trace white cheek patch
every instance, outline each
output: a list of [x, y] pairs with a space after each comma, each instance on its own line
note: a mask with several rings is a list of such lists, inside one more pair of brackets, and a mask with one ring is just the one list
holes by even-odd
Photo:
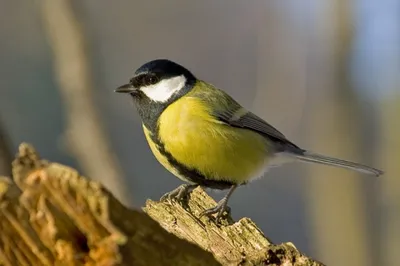
[[170, 99], [172, 95], [184, 88], [186, 81], [186, 79], [183, 75], [171, 78], [162, 80], [156, 84], [143, 87], [139, 89], [149, 98], [154, 101], [161, 102], [165, 102], [169, 99]]

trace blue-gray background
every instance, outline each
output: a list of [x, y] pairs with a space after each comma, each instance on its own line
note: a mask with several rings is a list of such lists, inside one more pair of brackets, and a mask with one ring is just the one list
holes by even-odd
[[[110, 145], [124, 173], [119, 183], [129, 188], [136, 208], [142, 206], [147, 198], [156, 199], [181, 183], [160, 166], [153, 157], [142, 134], [139, 118], [128, 98], [113, 93], [114, 88], [128, 81], [134, 70], [144, 62], [157, 58], [169, 58], [186, 66], [198, 76], [227, 91], [245, 106], [277, 127], [290, 139], [301, 146], [320, 152], [373, 165], [385, 169], [388, 173], [379, 179], [325, 167], [294, 164], [271, 170], [266, 177], [238, 190], [229, 202], [235, 218], [246, 216], [254, 220], [274, 242], [291, 241], [301, 250], [329, 265], [395, 265], [396, 251], [400, 245], [400, 177], [400, 2], [395, 0], [259, 1], [123, 1], [87, 0], [74, 2], [73, 9], [83, 29], [94, 87], [95, 101]], [[85, 166], [78, 163], [65, 145], [65, 107], [56, 77], [52, 50], [46, 34], [37, 1], [16, 0], [10, 1], [1, 0], [0, 16], [0, 120], [10, 138], [13, 149], [22, 141], [32, 142], [44, 158], [76, 167], [86, 174]], [[223, 194], [211, 192], [218, 200]]]

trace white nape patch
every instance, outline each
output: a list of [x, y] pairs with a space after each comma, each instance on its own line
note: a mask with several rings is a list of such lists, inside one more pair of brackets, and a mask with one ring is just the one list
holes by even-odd
[[184, 88], [186, 82], [186, 78], [182, 75], [180, 76], [179, 76], [167, 79], [164, 79], [157, 83], [156, 84], [142, 87], [139, 89], [148, 97], [152, 100], [158, 102], [165, 102], [169, 99], [170, 99], [173, 94], [179, 91], [183, 88]]

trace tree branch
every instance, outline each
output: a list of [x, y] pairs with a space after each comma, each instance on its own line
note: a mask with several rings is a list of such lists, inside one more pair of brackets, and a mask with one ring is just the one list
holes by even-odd
[[197, 188], [191, 193], [188, 205], [184, 207], [180, 204], [175, 202], [159, 202], [148, 200], [144, 211], [160, 224], [165, 229], [169, 232], [177, 236], [190, 242], [195, 243], [204, 249], [213, 253], [217, 260], [224, 265], [323, 265], [301, 254], [292, 243], [274, 244], [268, 239], [264, 235], [260, 229], [248, 218], [242, 218], [238, 222], [234, 222], [231, 217], [226, 217], [221, 225], [216, 224], [212, 219], [206, 218], [198, 219], [199, 214], [206, 209], [215, 206], [216, 202], [204, 192], [201, 188]]
[[0, 179], [0, 265], [161, 265], [323, 265], [303, 255], [290, 243], [275, 245], [265, 238], [255, 224], [246, 218], [235, 223], [228, 217], [224, 225], [218, 226], [208, 218], [202, 218], [200, 222], [194, 215], [216, 203], [203, 191], [197, 188], [191, 195], [188, 206], [190, 212], [177, 203], [161, 203], [148, 200], [145, 210], [154, 220], [144, 213], [126, 208], [97, 182], [88, 180], [78, 174], [76, 170], [63, 165], [42, 160], [29, 144], [21, 144], [16, 158], [12, 166], [15, 183], [5, 178]]

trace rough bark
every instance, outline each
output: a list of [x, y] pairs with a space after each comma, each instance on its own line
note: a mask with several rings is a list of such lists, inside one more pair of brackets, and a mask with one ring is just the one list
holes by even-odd
[[275, 245], [268, 240], [252, 221], [245, 218], [235, 223], [228, 216], [223, 225], [217, 225], [209, 218], [196, 219], [198, 212], [216, 204], [204, 191], [197, 189], [192, 193], [187, 208], [175, 202], [160, 203], [149, 200], [144, 209], [150, 215], [126, 208], [97, 182], [86, 179], [75, 170], [63, 165], [42, 160], [29, 144], [21, 144], [17, 156], [12, 165], [14, 182], [7, 178], [0, 178], [0, 265], [7, 265], [230, 265], [323, 265], [300, 253], [291, 243]]
[[225, 218], [221, 225], [216, 225], [212, 219], [206, 218], [198, 219], [199, 214], [206, 209], [215, 206], [215, 201], [206, 194], [201, 188], [197, 188], [192, 192], [188, 205], [186, 206], [173, 202], [157, 202], [148, 200], [144, 211], [160, 224], [165, 229], [169, 232], [179, 237], [187, 240], [198, 245], [204, 249], [214, 254], [215, 258], [224, 265], [323, 265], [311, 259], [300, 253], [294, 245], [290, 242], [277, 245], [272, 243], [252, 221], [248, 218], [243, 218], [235, 223], [230, 216]]

